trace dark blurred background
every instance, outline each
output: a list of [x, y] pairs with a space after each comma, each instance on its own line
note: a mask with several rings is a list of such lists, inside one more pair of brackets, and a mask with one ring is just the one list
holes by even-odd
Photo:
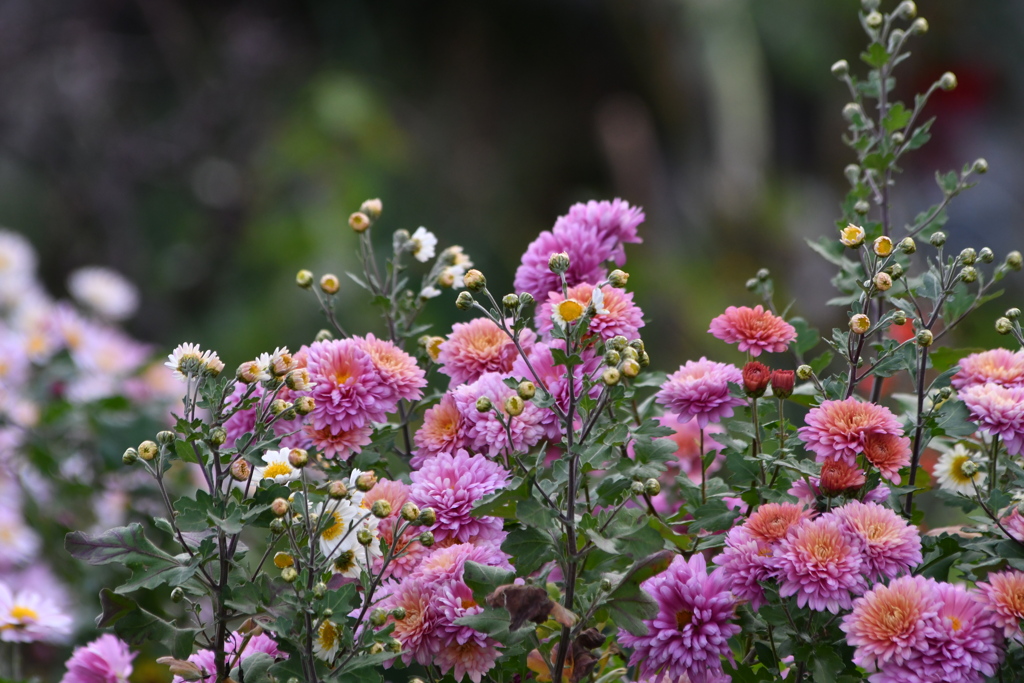
[[[229, 366], [283, 342], [297, 348], [323, 326], [314, 300], [292, 284], [296, 270], [356, 270], [355, 239], [345, 219], [368, 196], [385, 201], [377, 242], [383, 250], [393, 229], [427, 226], [446, 244], [462, 243], [498, 293], [510, 288], [519, 253], [575, 201], [620, 196], [645, 208], [644, 244], [628, 248], [632, 287], [651, 321], [646, 336], [656, 366], [667, 370], [703, 353], [734, 361], [740, 356], [705, 333], [709, 320], [728, 305], [756, 304], [743, 283], [763, 266], [777, 276], [780, 306], [799, 294], [796, 310], [823, 327], [842, 322], [842, 313], [827, 308], [829, 268], [804, 245], [804, 238], [833, 233], [852, 152], [840, 143], [846, 91], [829, 73], [831, 62], [844, 57], [862, 74], [857, 56], [865, 45], [854, 0], [498, 0], [483, 2], [203, 0], [1, 0], [0, 25], [0, 224], [26, 233], [41, 251], [43, 276], [54, 295], [63, 295], [68, 271], [91, 262], [111, 266], [139, 284], [145, 305], [129, 326], [137, 336], [168, 347], [187, 339], [218, 350]], [[986, 156], [992, 169], [980, 185], [952, 205], [950, 245], [994, 248], [999, 259], [1024, 244], [1019, 222], [1024, 194], [1024, 40], [1024, 2], [920, 1], [932, 31], [910, 40], [914, 57], [899, 68], [897, 95], [906, 102], [947, 69], [960, 78], [957, 91], [935, 95], [927, 113], [939, 116], [931, 143], [908, 159], [894, 196], [899, 223], [941, 198], [932, 175]], [[1021, 304], [1020, 284], [975, 318], [968, 343], [998, 343], [991, 322], [1010, 304]], [[359, 291], [349, 284], [341, 316], [350, 329], [381, 331]], [[450, 291], [431, 310], [439, 331], [458, 316]]]

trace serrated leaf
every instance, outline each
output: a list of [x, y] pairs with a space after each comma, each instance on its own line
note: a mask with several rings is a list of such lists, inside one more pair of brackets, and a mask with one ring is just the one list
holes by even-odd
[[907, 125], [910, 121], [912, 116], [912, 112], [906, 109], [904, 105], [900, 102], [896, 102], [890, 108], [883, 122], [883, 124], [887, 132], [891, 133], [901, 129]]
[[512, 556], [512, 560], [518, 575], [525, 576], [540, 568], [546, 562], [553, 559], [555, 554], [551, 538], [534, 528], [514, 529], [501, 545], [502, 550]]
[[136, 522], [125, 527], [117, 527], [94, 536], [81, 532], [72, 532], [65, 537], [65, 548], [73, 557], [93, 565], [101, 565], [113, 563], [124, 564], [178, 564], [174, 558], [158, 548], [147, 539], [141, 525]]
[[863, 61], [874, 69], [878, 69], [888, 63], [890, 56], [884, 45], [876, 42], [871, 44], [867, 50], [859, 56]]
[[960, 181], [959, 175], [954, 171], [950, 171], [944, 174], [937, 171], [936, 174], [936, 182], [945, 195], [950, 195], [956, 192]]
[[178, 458], [184, 462], [198, 464], [198, 460], [193, 446], [189, 442], [179, 439], [175, 440], [175, 450]]

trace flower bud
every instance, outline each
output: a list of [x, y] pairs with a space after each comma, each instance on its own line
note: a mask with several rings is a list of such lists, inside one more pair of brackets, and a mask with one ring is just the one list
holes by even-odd
[[795, 383], [795, 373], [791, 370], [774, 370], [771, 375], [771, 382], [772, 392], [775, 397], [782, 399], [787, 399], [792, 395]]
[[900, 241], [899, 246], [900, 250], [905, 254], [912, 254], [916, 252], [916, 244], [912, 237], [906, 237]]
[[340, 280], [335, 274], [326, 274], [321, 277], [319, 284], [321, 291], [329, 295], [336, 294], [340, 288]]
[[628, 378], [634, 378], [641, 372], [641, 366], [637, 360], [627, 359], [622, 363], [621, 370], [622, 375]]
[[856, 248], [863, 244], [865, 237], [865, 232], [863, 228], [850, 223], [847, 227], [841, 230], [840, 240], [842, 244], [850, 248]]
[[880, 4], [880, 0], [861, 0], [861, 5], [864, 11], [869, 11], [876, 10]]
[[288, 566], [281, 571], [281, 578], [287, 583], [291, 583], [295, 582], [298, 578], [298, 574], [297, 570], [293, 567]]
[[384, 647], [387, 651], [391, 653], [398, 654], [403, 651], [403, 646], [400, 640], [393, 638], [389, 638], [385, 643]]
[[642, 339], [638, 338], [629, 341], [628, 346], [638, 352], [645, 350], [645, 345]]
[[134, 448], [129, 448], [124, 451], [122, 458], [122, 462], [126, 465], [131, 465], [135, 463], [139, 458], [139, 452]]
[[338, 500], [346, 498], [349, 496], [349, 492], [348, 487], [344, 481], [338, 480], [333, 480], [328, 486], [328, 496], [332, 499]]
[[944, 401], [947, 400], [953, 396], [953, 390], [950, 386], [946, 386], [939, 390], [939, 398]]
[[306, 269], [301, 269], [296, 276], [296, 283], [300, 288], [308, 289], [313, 285], [314, 276], [312, 272]]
[[227, 439], [227, 431], [222, 427], [217, 427], [210, 431], [210, 435], [208, 441], [212, 446], [219, 446], [224, 444]]
[[973, 248], [968, 247], [962, 250], [959, 256], [959, 259], [962, 264], [969, 266], [974, 264], [977, 259], [977, 254]]
[[929, 241], [931, 245], [936, 247], [940, 247], [944, 245], [946, 241], [946, 234], [941, 231], [936, 231], [930, 236]]
[[980, 467], [978, 463], [969, 459], [960, 464], [960, 471], [963, 476], [970, 478], [974, 476], [979, 471]]
[[638, 360], [642, 368], [648, 367], [650, 363], [650, 356], [646, 351], [642, 351]]
[[911, 0], [904, 0], [896, 7], [895, 14], [901, 18], [907, 20], [912, 19], [916, 16], [917, 10], [916, 4]]
[[379, 218], [382, 212], [382, 202], [378, 197], [373, 199], [368, 199], [363, 202], [360, 208], [360, 212], [364, 214], [374, 221]]
[[369, 620], [371, 625], [378, 628], [384, 626], [387, 621], [388, 614], [386, 610], [380, 608], [376, 608], [370, 613]]
[[892, 239], [883, 235], [875, 239], [873, 243], [873, 250], [876, 255], [882, 257], [888, 257], [893, 251], [894, 246]]
[[461, 291], [456, 300], [456, 307], [460, 310], [467, 310], [471, 309], [474, 303], [474, 297], [467, 291]]
[[745, 283], [745, 288], [749, 291], [755, 291], [759, 285], [759, 281], [755, 278], [749, 278]]
[[621, 378], [621, 374], [619, 370], [615, 368], [607, 368], [602, 374], [602, 381], [608, 386], [613, 386], [618, 384]]
[[491, 400], [486, 396], [482, 396], [477, 399], [475, 406], [478, 412], [483, 413], [487, 412], [491, 410], [493, 406]]
[[503, 306], [508, 309], [513, 311], [517, 310], [520, 306], [520, 302], [519, 297], [515, 294], [509, 294], [505, 295], [502, 300]]
[[391, 610], [390, 614], [395, 620], [400, 621], [404, 620], [407, 614], [405, 607], [398, 606]]
[[[325, 619], [329, 619], [333, 617], [333, 610], [329, 608], [325, 608], [320, 612]], [[293, 679], [289, 679], [289, 683], [294, 683], [292, 682], [298, 683], [294, 678]]]
[[374, 541], [373, 536], [371, 532], [365, 529], [362, 529], [357, 532], [356, 537], [358, 543], [363, 546], [368, 546]]
[[427, 507], [420, 510], [420, 515], [417, 521], [417, 526], [431, 526], [436, 523], [436, 514], [433, 508]]
[[305, 368], [299, 368], [289, 372], [285, 377], [285, 385], [290, 389], [294, 391], [304, 391], [309, 390], [312, 386], [312, 380], [309, 371]]
[[570, 263], [569, 255], [565, 252], [558, 252], [550, 254], [548, 265], [550, 271], [556, 274], [563, 274], [568, 270]]
[[622, 288], [626, 287], [629, 278], [629, 274], [619, 269], [615, 269], [608, 275], [608, 280], [611, 285], [618, 288]]
[[854, 314], [849, 321], [849, 327], [852, 332], [856, 334], [865, 334], [870, 328], [871, 322], [868, 316], [864, 314]]
[[237, 481], [243, 482], [248, 480], [252, 471], [250, 464], [246, 460], [239, 458], [233, 462], [230, 468], [230, 475]]
[[297, 469], [305, 467], [309, 460], [307, 450], [300, 448], [293, 448], [289, 450], [288, 461], [291, 466]]
[[156, 437], [156, 441], [160, 444], [165, 445], [169, 445], [173, 444], [176, 438], [174, 432], [168, 430], [164, 430], [157, 433]]
[[857, 164], [849, 164], [844, 169], [844, 174], [848, 181], [852, 186], [856, 186], [859, 181], [861, 169]]
[[882, 14], [877, 11], [871, 11], [865, 18], [865, 22], [869, 28], [878, 29], [882, 24], [884, 20]]
[[454, 271], [450, 268], [445, 268], [438, 277], [437, 282], [438, 285], [445, 288], [450, 288], [454, 286], [456, 276]]
[[842, 114], [844, 119], [851, 122], [858, 117], [863, 118], [864, 113], [862, 107], [858, 104], [850, 102], [843, 107]]
[[325, 583], [321, 581], [314, 585], [313, 589], [313, 596], [317, 599], [321, 599], [325, 596], [327, 588]]
[[289, 502], [284, 498], [275, 498], [271, 504], [271, 510], [274, 515], [278, 517], [282, 517], [287, 514], [290, 508]]
[[979, 174], [985, 174], [988, 169], [988, 165], [987, 161], [983, 158], [979, 158], [973, 163], [972, 168], [973, 171]]
[[900, 131], [894, 131], [891, 136], [891, 140], [894, 145], [898, 146], [903, 144], [905, 140], [905, 135]]
[[150, 440], [146, 440], [139, 445], [137, 451], [140, 458], [145, 461], [152, 461], [158, 454], [159, 450], [157, 444]]
[[649, 478], [644, 483], [644, 493], [648, 496], [657, 496], [661, 490], [661, 484], [656, 478]]
[[368, 216], [362, 212], [355, 212], [349, 216], [348, 222], [351, 228], [357, 233], [361, 233], [367, 230], [370, 226], [371, 222]]
[[929, 347], [933, 342], [933, 333], [927, 329], [920, 329], [916, 335], [916, 340], [917, 344], [923, 347]]
[[400, 508], [400, 516], [406, 521], [411, 523], [416, 521], [419, 517], [421, 512], [418, 506], [411, 502], [407, 502]]
[[315, 408], [315, 399], [311, 396], [301, 396], [296, 399], [293, 405], [295, 411], [300, 415], [307, 415], [313, 412]]
[[1013, 329], [1013, 323], [1006, 317], [1001, 317], [996, 320], [995, 328], [998, 333], [1002, 335], [1010, 334]]
[[483, 290], [486, 286], [486, 279], [482, 272], [476, 269], [470, 269], [465, 275], [463, 279], [464, 284], [469, 291], [475, 292]]
[[1021, 315], [1021, 309], [1014, 307], [1007, 310], [1004, 315], [1011, 320], [1017, 320]]
[[939, 81], [939, 87], [946, 91], [951, 91], [957, 87], [957, 77], [951, 72], [945, 72], [941, 77]]
[[627, 347], [628, 343], [625, 337], [621, 335], [618, 335], [613, 337], [606, 342], [606, 348], [622, 352]]
[[276, 518], [271, 520], [269, 528], [272, 533], [278, 535], [284, 533], [285, 529], [284, 522], [280, 519]]
[[929, 28], [929, 24], [925, 18], [919, 17], [912, 22], [909, 28], [909, 32], [913, 35], [922, 35], [928, 32]]
[[517, 394], [515, 394], [510, 396], [506, 399], [504, 404], [505, 412], [511, 417], [515, 417], [521, 415], [523, 412], [525, 407], [525, 403], [521, 397]]
[[383, 644], [378, 642], [374, 642], [369, 646], [368, 652], [370, 655], [374, 655], [383, 653], [385, 648]]
[[645, 488], [643, 483], [639, 481], [633, 481], [631, 484], [631, 494], [638, 496], [643, 495]]
[[533, 295], [528, 292], [523, 292], [519, 294], [519, 298], [521, 307], [525, 308], [529, 306], [535, 302]]
[[1020, 271], [1024, 262], [1020, 251], [1015, 250], [1008, 253], [1005, 260], [1006, 266], [1015, 271]]
[[885, 270], [890, 275], [892, 280], [898, 279], [900, 277], [904, 274], [904, 270], [902, 266], [898, 263], [894, 263]]
[[517, 394], [524, 400], [530, 400], [536, 395], [536, 387], [534, 383], [528, 380], [523, 380], [517, 387]]
[[873, 277], [873, 283], [876, 289], [883, 292], [889, 290], [892, 285], [892, 278], [888, 273], [880, 272]]
[[771, 373], [770, 369], [761, 363], [756, 361], [750, 361], [742, 368], [742, 381], [745, 392], [748, 397], [755, 398], [762, 396], [765, 392], [770, 380]]
[[434, 537], [433, 533], [429, 531], [425, 531], [420, 534], [418, 538], [419, 541], [423, 546], [428, 548], [434, 545]]
[[966, 266], [961, 269], [959, 276], [962, 281], [966, 283], [972, 283], [976, 281], [978, 276], [977, 271], [973, 266]]
[[387, 500], [381, 499], [377, 499], [371, 507], [371, 511], [374, 516], [380, 519], [383, 519], [391, 515], [392, 509], [391, 505]]
[[328, 341], [334, 339], [334, 335], [330, 330], [326, 329], [320, 329], [314, 337], [314, 341]]
[[811, 366], [804, 364], [797, 367], [796, 374], [799, 379], [803, 381], [810, 380], [813, 376], [813, 370]]
[[363, 493], [368, 492], [376, 486], [378, 479], [373, 471], [361, 473], [356, 480], [356, 488]]
[[978, 254], [978, 258], [984, 263], [992, 263], [995, 257], [993, 251], [987, 247], [983, 247]]
[[908, 319], [905, 312], [901, 310], [894, 311], [892, 318], [892, 323], [896, 325], [902, 325], [906, 324]]
[[861, 216], [866, 215], [870, 210], [870, 204], [867, 200], [861, 199], [856, 201], [853, 207], [854, 212]]
[[171, 592], [170, 597], [173, 603], [180, 603], [184, 598], [184, 590], [180, 587], [175, 587]]
[[832, 64], [831, 69], [830, 69], [833, 76], [840, 79], [844, 78], [849, 73], [849, 65], [846, 59], [841, 59]]
[[279, 415], [291, 407], [290, 404], [282, 399], [275, 399], [270, 405], [270, 411], [272, 415]]

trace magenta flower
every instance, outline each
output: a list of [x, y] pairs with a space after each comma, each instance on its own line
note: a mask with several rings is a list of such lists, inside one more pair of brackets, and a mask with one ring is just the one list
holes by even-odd
[[137, 654], [131, 652], [127, 644], [115, 636], [106, 633], [88, 644], [75, 649], [66, 664], [67, 671], [59, 683], [127, 683], [133, 669], [132, 662]]
[[954, 388], [961, 390], [971, 386], [992, 383], [1008, 387], [1024, 385], [1024, 349], [1013, 352], [1003, 348], [996, 348], [987, 351], [968, 355], [960, 361], [960, 370], [950, 379]]
[[369, 334], [364, 338], [356, 337], [352, 338], [370, 357], [380, 381], [392, 391], [398, 398], [412, 401], [419, 400], [422, 396], [422, 390], [427, 384], [424, 370], [419, 367], [414, 358], [390, 341], [376, 338], [373, 334]]
[[369, 354], [363, 350], [358, 342], [352, 339], [318, 341], [309, 346], [306, 358], [307, 368], [315, 385], [309, 393], [315, 400], [315, 407], [311, 414], [313, 427], [317, 430], [329, 429], [332, 434], [364, 426], [371, 421], [383, 421], [388, 413], [397, 408], [397, 396], [380, 378]]
[[870, 671], [889, 662], [901, 663], [913, 658], [928, 647], [927, 638], [934, 633], [935, 620], [941, 605], [937, 595], [935, 580], [917, 576], [906, 576], [893, 580], [890, 585], [877, 584], [863, 596], [854, 601], [852, 613], [845, 616], [840, 627], [847, 634], [846, 641], [856, 649], [852, 661]]
[[326, 427], [322, 429], [316, 429], [311, 425], [305, 425], [302, 432], [312, 445], [316, 447], [325, 458], [338, 458], [346, 461], [351, 455], [360, 453], [363, 446], [369, 445], [372, 441], [373, 429], [371, 424], [346, 429]]
[[570, 226], [583, 226], [594, 229], [605, 247], [610, 250], [612, 260], [620, 267], [625, 263], [625, 252], [623, 247], [625, 243], [641, 243], [642, 239], [638, 237], [638, 226], [644, 221], [645, 216], [641, 208], [631, 206], [623, 200], [616, 198], [610, 202], [606, 201], [590, 201], [585, 204], [579, 203], [572, 206], [567, 214], [558, 218], [553, 229], [556, 234], [570, 229]]
[[[664, 438], [672, 440], [677, 446], [676, 454], [677, 461], [667, 463], [670, 472], [677, 468], [688, 476], [693, 481], [699, 484], [701, 477], [700, 426], [690, 418], [683, 422], [675, 413], [667, 413], [656, 418], [661, 426], [673, 429], [675, 433]], [[706, 469], [708, 474], [719, 470], [725, 459], [720, 452], [724, 447], [714, 439], [712, 435], [721, 433], [725, 430], [719, 424], [708, 424], [704, 430], [704, 455], [717, 451], [719, 453]]]
[[890, 509], [874, 503], [864, 503], [854, 500], [832, 512], [841, 522], [845, 530], [861, 541], [865, 573], [870, 580], [891, 579], [907, 572], [922, 562], [921, 541], [919, 531]]
[[728, 343], [738, 343], [739, 351], [747, 351], [754, 357], [759, 356], [763, 351], [772, 352], [783, 352], [797, 336], [795, 328], [780, 317], [758, 305], [754, 308], [729, 306], [725, 312], [712, 320], [708, 332], [717, 338]]
[[797, 433], [808, 449], [815, 453], [819, 462], [834, 459], [846, 459], [850, 465], [855, 463], [857, 455], [863, 452], [866, 439], [870, 435], [889, 434], [902, 437], [903, 431], [899, 421], [886, 407], [852, 398], [825, 401], [810, 411], [805, 418], [805, 425]]
[[[642, 310], [633, 303], [633, 293], [606, 284], [600, 289], [603, 300], [600, 306], [595, 305], [600, 311], [591, 319], [588, 329], [590, 333], [605, 341], [619, 334], [629, 339], [639, 338], [639, 328], [644, 326]], [[565, 299], [560, 290], [549, 292], [547, 300], [538, 306], [535, 316], [535, 324], [539, 333], [546, 336], [553, 328], [552, 307]], [[577, 301], [585, 307], [591, 303], [595, 286], [589, 283], [581, 283], [568, 289], [568, 298]]]
[[[486, 373], [471, 384], [459, 386], [454, 392], [454, 400], [461, 417], [461, 423], [465, 429], [463, 436], [464, 443], [473, 450], [493, 457], [514, 452], [524, 453], [544, 438], [551, 418], [550, 411], [539, 408], [532, 402], [525, 403], [522, 413], [516, 416], [510, 416], [505, 407], [506, 400], [516, 394], [516, 390], [506, 385], [498, 373]], [[489, 399], [493, 408], [484, 412], [477, 410], [477, 401], [483, 397]], [[510, 427], [507, 431], [495, 414], [496, 409]], [[511, 431], [511, 444], [508, 440]]]
[[1020, 455], [1024, 449], [1024, 386], [1006, 387], [992, 382], [980, 385], [971, 385], [958, 394], [969, 410], [971, 420], [977, 424], [980, 429], [992, 435], [1001, 437], [1009, 455]]
[[696, 553], [688, 562], [681, 556], [676, 556], [667, 570], [644, 581], [640, 586], [658, 602], [658, 615], [644, 622], [648, 629], [647, 635], [635, 636], [620, 629], [619, 643], [634, 650], [628, 663], [639, 667], [640, 676], [651, 678], [667, 676], [673, 680], [687, 675], [692, 683], [706, 683], [722, 678], [722, 657], [732, 658], [728, 640], [742, 629], [733, 622], [737, 599], [730, 591], [730, 584], [720, 568], [708, 575], [703, 555]]
[[[453, 389], [459, 385], [472, 383], [485, 373], [494, 372], [507, 374], [511, 369], [518, 352], [512, 339], [495, 323], [491, 319], [480, 317], [465, 323], [455, 323], [448, 338], [440, 344], [437, 362], [440, 364], [440, 371], [451, 378], [449, 387]], [[529, 330], [524, 330], [519, 341], [525, 350], [529, 349], [535, 341], [535, 334]]]
[[453, 452], [466, 446], [464, 438], [464, 422], [451, 392], [446, 392], [438, 403], [424, 412], [423, 423], [414, 435], [415, 453], [409, 464], [415, 469], [419, 469], [426, 460], [442, 452]]
[[415, 576], [400, 581], [392, 581], [384, 586], [384, 590], [391, 589], [390, 594], [379, 603], [378, 607], [389, 612], [399, 607], [405, 609], [405, 617], [401, 620], [395, 620], [389, 616], [389, 623], [393, 623], [395, 627], [391, 635], [403, 644], [402, 661], [408, 666], [413, 660], [422, 665], [428, 665], [441, 645], [434, 631], [439, 617], [435, 599], [435, 588]]
[[731, 528], [726, 537], [724, 550], [713, 559], [722, 569], [723, 575], [733, 595], [742, 600], [749, 601], [753, 610], [759, 609], [766, 602], [761, 582], [771, 579], [771, 558], [772, 552], [770, 544], [757, 538], [745, 526]]
[[1006, 638], [1024, 642], [1024, 636], [1019, 625], [1024, 617], [1024, 572], [1013, 570], [991, 573], [986, 577], [988, 582], [978, 583], [977, 587], [981, 592], [980, 598], [986, 603], [992, 615], [995, 626], [1002, 629]]
[[[267, 654], [276, 659], [288, 659], [287, 653], [279, 650], [275, 641], [265, 634], [261, 634], [247, 638], [243, 633], [233, 632], [228, 637], [225, 646], [225, 652], [228, 657], [228, 661], [233, 661], [237, 658], [242, 663], [249, 657], [258, 653]], [[201, 649], [189, 656], [188, 661], [194, 664], [206, 675], [200, 679], [201, 683], [213, 683], [216, 677], [215, 652], [210, 649]], [[171, 683], [185, 683], [184, 679], [176, 675]]]
[[408, 498], [421, 508], [432, 507], [436, 515], [436, 522], [430, 529], [438, 542], [453, 538], [459, 542], [469, 542], [479, 536], [487, 537], [502, 530], [502, 519], [495, 517], [475, 517], [472, 513], [473, 505], [484, 496], [505, 486], [510, 474], [496, 463], [481, 455], [470, 456], [465, 450], [460, 450], [454, 455], [441, 453], [424, 463], [423, 468], [410, 474], [412, 482]]
[[470, 561], [489, 566], [512, 570], [508, 555], [501, 550], [497, 544], [482, 540], [478, 540], [472, 543], [457, 543], [447, 547], [434, 549], [418, 566], [414, 574], [428, 584], [438, 584], [462, 581], [465, 562]]
[[548, 263], [552, 254], [563, 252], [569, 254], [570, 264], [565, 276], [569, 287], [584, 282], [599, 282], [606, 278], [605, 262], [613, 258], [615, 251], [594, 227], [576, 223], [566, 223], [553, 232], [544, 231], [529, 245], [515, 274], [514, 287], [517, 292], [528, 292], [539, 302], [547, 301], [549, 292], [561, 290], [561, 279], [549, 269]]
[[859, 595], [868, 587], [863, 576], [863, 557], [857, 541], [844, 531], [839, 520], [830, 514], [812, 520], [806, 520], [795, 526], [786, 538], [781, 541], [774, 553], [774, 574], [780, 584], [780, 597], [796, 595], [798, 606], [837, 614], [842, 609], [850, 609], [853, 595]]
[[733, 408], [746, 403], [743, 399], [731, 396], [729, 383], [740, 384], [742, 380], [741, 371], [732, 365], [710, 361], [703, 357], [698, 361], [689, 361], [668, 377], [656, 396], [658, 403], [679, 416], [679, 421], [687, 421], [695, 418], [702, 429], [712, 422], [716, 422], [733, 415]]

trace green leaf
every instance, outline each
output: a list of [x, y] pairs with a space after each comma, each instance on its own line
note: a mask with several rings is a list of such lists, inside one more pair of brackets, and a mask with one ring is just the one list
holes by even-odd
[[184, 462], [196, 464], [199, 462], [192, 444], [183, 440], [179, 439], [175, 441], [175, 450], [178, 458]]
[[97, 627], [104, 628], [113, 625], [116, 633], [130, 645], [141, 646], [149, 642], [160, 642], [170, 645], [172, 654], [175, 658], [186, 659], [191, 653], [197, 629], [180, 628], [165, 620], [141, 608], [131, 599], [116, 595], [108, 589], [103, 589], [99, 595], [103, 611], [97, 621]]
[[643, 620], [652, 618], [658, 614], [658, 604], [634, 582], [625, 582], [613, 590], [604, 606], [613, 614], [613, 620], [616, 625], [637, 636], [646, 635], [648, 630]]
[[728, 508], [725, 503], [719, 500], [710, 502], [696, 509], [693, 513], [694, 521], [689, 524], [688, 531], [692, 532], [702, 529], [708, 531], [722, 531], [732, 528], [735, 519], [740, 515], [739, 511]]
[[811, 663], [811, 670], [814, 683], [834, 683], [838, 675], [845, 667], [844, 661], [830, 644], [821, 644], [815, 650]]
[[860, 57], [863, 61], [874, 69], [878, 69], [888, 63], [890, 56], [884, 45], [876, 42], [870, 45], [867, 51], [863, 52]]
[[912, 116], [912, 112], [906, 109], [902, 102], [896, 102], [889, 110], [883, 122], [883, 124], [887, 132], [892, 133], [905, 127], [910, 121]]
[[796, 353], [801, 356], [815, 347], [820, 342], [820, 335], [817, 330], [809, 326], [807, 322], [803, 318], [795, 317], [788, 322], [793, 326], [797, 333], [797, 338], [793, 348]]
[[925, 144], [930, 140], [930, 135], [929, 130], [936, 118], [933, 117], [916, 128], [905, 145], [905, 150], [914, 150], [919, 148]]
[[101, 565], [113, 563], [124, 564], [177, 564], [174, 558], [158, 548], [147, 539], [141, 525], [136, 522], [126, 527], [116, 527], [93, 537], [83, 532], [72, 532], [65, 537], [65, 548], [73, 557], [93, 565]]
[[275, 659], [271, 656], [262, 652], [258, 652], [244, 658], [231, 672], [231, 678], [236, 681], [243, 681], [246, 683], [266, 683], [270, 680], [269, 675], [270, 667], [275, 663]]
[[551, 538], [533, 527], [512, 530], [501, 546], [502, 550], [511, 555], [518, 575], [523, 576], [527, 575], [538, 569], [546, 562], [553, 559], [555, 554]]
[[946, 195], [950, 195], [956, 192], [960, 181], [959, 175], [954, 171], [950, 171], [942, 175], [940, 172], [936, 172], [936, 181], [938, 185]]

